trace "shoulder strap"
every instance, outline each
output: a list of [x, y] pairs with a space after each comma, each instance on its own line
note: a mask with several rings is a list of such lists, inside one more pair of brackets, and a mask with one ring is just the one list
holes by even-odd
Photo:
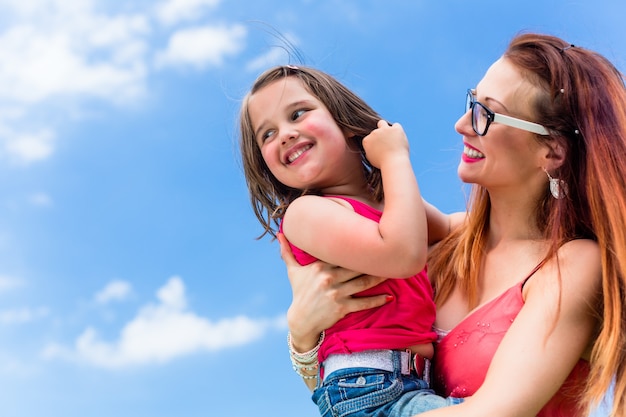
[[540, 263], [535, 266], [522, 282], [522, 288], [524, 287], [529, 279], [545, 264], [546, 260], [547, 259], [543, 259]]

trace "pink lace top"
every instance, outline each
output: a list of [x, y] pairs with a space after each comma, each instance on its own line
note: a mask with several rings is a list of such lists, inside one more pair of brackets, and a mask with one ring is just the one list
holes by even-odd
[[[436, 348], [434, 370], [434, 383], [436, 391], [446, 396], [465, 397], [473, 395], [482, 384], [492, 359], [502, 339], [524, 304], [522, 289], [525, 280], [468, 315], [464, 320], [442, 337]], [[583, 390], [589, 369], [588, 362], [580, 360], [575, 367], [561, 388], [537, 416], [540, 417], [576, 417], [585, 415], [577, 407], [578, 401]]]

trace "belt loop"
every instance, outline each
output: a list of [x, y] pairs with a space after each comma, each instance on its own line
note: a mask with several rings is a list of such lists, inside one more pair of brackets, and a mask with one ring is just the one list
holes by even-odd
[[394, 377], [399, 378], [401, 377], [402, 373], [402, 363], [401, 352], [397, 350], [391, 350], [393, 366], [394, 370]]
[[430, 379], [431, 373], [431, 363], [430, 359], [426, 358], [424, 358], [424, 365], [423, 374], [421, 377], [428, 385], [430, 389], [431, 386], [431, 377]]

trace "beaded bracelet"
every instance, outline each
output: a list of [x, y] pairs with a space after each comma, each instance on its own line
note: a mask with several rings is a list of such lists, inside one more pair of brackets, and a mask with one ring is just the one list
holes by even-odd
[[294, 371], [301, 377], [306, 380], [315, 379], [318, 377], [317, 372], [313, 375], [303, 373], [303, 371], [316, 371], [319, 367], [318, 357], [317, 355], [321, 345], [325, 337], [325, 333], [324, 330], [321, 334], [317, 344], [314, 348], [306, 352], [302, 353], [295, 351], [291, 339], [291, 335], [289, 332], [287, 339], [290, 357]]
[[305, 371], [315, 371], [319, 368], [319, 364], [317, 363], [316, 363], [312, 366], [306, 366], [298, 365], [292, 362], [292, 367], [295, 372], [302, 378], [305, 379], [314, 379], [318, 377], [318, 373], [316, 372], [313, 374], [307, 374], [303, 373], [303, 369]]
[[322, 331], [320, 335], [319, 339], [315, 347], [308, 351], [303, 353], [298, 352], [294, 349], [291, 338], [291, 332], [288, 333], [287, 340], [290, 356], [294, 360], [301, 364], [309, 364], [313, 363], [317, 361], [317, 355], [320, 348], [325, 338], [325, 331]]
[[318, 373], [316, 372], [315, 374], [311, 375], [304, 374], [301, 370], [294, 367], [294, 371], [302, 378], [306, 380], [318, 379]]

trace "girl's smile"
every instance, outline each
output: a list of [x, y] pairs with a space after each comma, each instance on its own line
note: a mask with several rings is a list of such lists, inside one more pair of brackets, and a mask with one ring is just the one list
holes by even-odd
[[297, 78], [289, 77], [268, 84], [249, 97], [248, 110], [257, 142], [266, 165], [278, 181], [292, 188], [301, 189], [315, 189], [325, 193], [341, 194], [345, 184], [364, 184], [361, 156], [359, 152], [348, 145], [346, 136], [323, 103], [308, 91]]
[[295, 146], [286, 153], [285, 160], [285, 164], [291, 164], [299, 158], [306, 152], [312, 148], [313, 144], [309, 143], [307, 144], [301, 144]]

